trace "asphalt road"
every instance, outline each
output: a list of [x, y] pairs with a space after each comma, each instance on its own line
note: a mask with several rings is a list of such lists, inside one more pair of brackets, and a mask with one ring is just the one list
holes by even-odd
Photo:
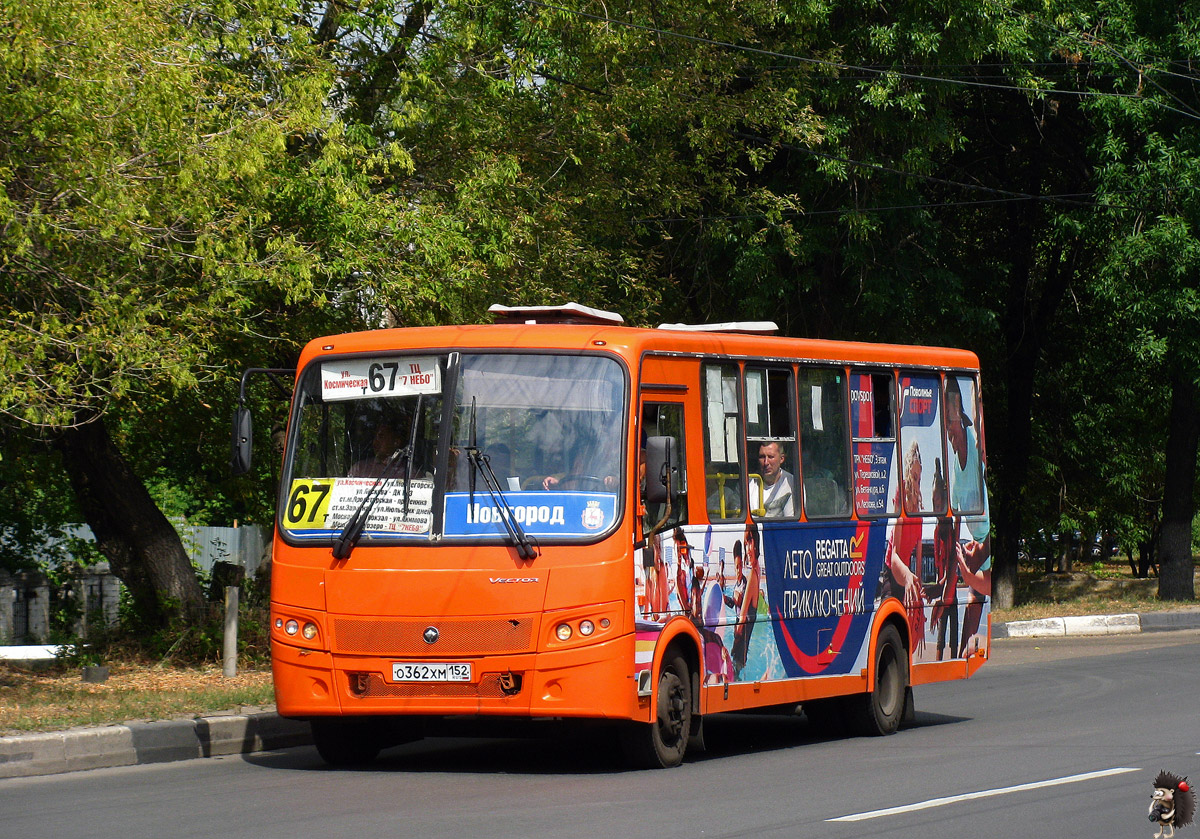
[[958, 839], [965, 837], [1152, 837], [1155, 830], [1146, 817], [1153, 775], [1161, 768], [1200, 778], [1200, 631], [1095, 638], [1008, 640], [996, 643], [992, 661], [972, 680], [917, 689], [917, 724], [891, 737], [831, 739], [815, 736], [803, 718], [717, 717], [709, 725], [710, 750], [672, 771], [638, 772], [623, 769], [605, 736], [548, 737], [536, 740], [434, 740], [390, 750], [371, 771], [327, 771], [311, 748], [0, 781], [0, 837], [113, 837], [117, 839], [181, 839], [185, 837], [434, 837], [508, 839], [583, 837], [754, 837], [762, 839], [883, 836]]

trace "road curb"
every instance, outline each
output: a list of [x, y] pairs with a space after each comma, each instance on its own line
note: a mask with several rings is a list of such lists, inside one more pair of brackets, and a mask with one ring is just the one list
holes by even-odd
[[1159, 631], [1173, 631], [1200, 628], [1200, 609], [1148, 613], [1057, 617], [1023, 621], [1014, 621], [992, 626], [992, 639], [1112, 635]]
[[82, 770], [165, 762], [224, 755], [245, 754], [311, 744], [311, 733], [308, 724], [280, 718], [275, 712], [264, 711], [255, 713], [220, 715], [188, 719], [71, 729], [65, 731], [0, 737], [0, 779], [55, 774]]
[[[246, 754], [312, 744], [309, 724], [281, 718], [272, 710], [154, 722], [140, 722], [24, 735], [0, 736], [0, 779], [38, 776], [93, 769], [166, 762], [225, 755]], [[1200, 608], [1148, 613], [1059, 617], [993, 624], [992, 639], [1114, 635], [1146, 632], [1200, 629]]]
[[1140, 616], [1136, 614], [1119, 614], [1115, 615], [1101, 615], [1058, 617], [1024, 621], [1009, 622], [993, 628], [993, 638], [1061, 637], [1130, 634], [1141, 632]]

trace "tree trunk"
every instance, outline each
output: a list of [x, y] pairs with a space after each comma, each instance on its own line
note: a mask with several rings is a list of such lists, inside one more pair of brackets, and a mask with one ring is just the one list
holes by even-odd
[[1004, 452], [988, 470], [994, 475], [993, 485], [998, 489], [990, 503], [993, 537], [993, 605], [1004, 610], [1015, 605], [1017, 583], [1019, 542], [1022, 528], [1024, 488], [1027, 474], [1031, 434], [1031, 407], [1034, 389], [1034, 375], [1040, 350], [1040, 333], [1027, 328], [1033, 319], [1034, 302], [1030, 296], [1033, 245], [1031, 238], [1036, 208], [1023, 208], [1010, 233], [1008, 244], [1013, 263], [1008, 276], [1009, 293], [1004, 317], [1005, 345], [1005, 392], [1007, 397], [1002, 421], [991, 426], [997, 433], [989, 442], [988, 450]]
[[96, 418], [64, 431], [57, 443], [79, 505], [96, 539], [97, 547], [110, 564], [112, 571], [128, 588], [139, 616], [151, 626], [164, 627], [174, 619], [188, 620], [199, 614], [204, 605], [203, 593], [189, 558], [176, 531], [154, 502], [141, 479], [135, 474], [112, 440], [102, 419]]
[[1036, 207], [1030, 206], [1015, 221], [1018, 225], [1009, 241], [1013, 262], [1009, 275], [1009, 296], [1004, 318], [1006, 358], [1005, 366], [1007, 403], [1001, 433], [996, 441], [1004, 455], [997, 476], [997, 503], [993, 505], [993, 603], [998, 608], [1010, 608], [1015, 605], [1018, 565], [1017, 558], [1023, 521], [1024, 495], [1032, 447], [1032, 420], [1036, 373], [1047, 334], [1070, 282], [1084, 256], [1082, 244], [1077, 240], [1066, 253], [1046, 267], [1039, 297], [1032, 294], [1034, 266]]
[[1192, 522], [1195, 510], [1194, 493], [1196, 479], [1197, 449], [1200, 442], [1200, 420], [1197, 416], [1197, 386], [1191, 376], [1177, 366], [1171, 376], [1172, 393], [1166, 449], [1166, 462], [1162, 520], [1157, 554], [1159, 562], [1159, 598], [1165, 600], [1192, 600], [1195, 596], [1192, 550]]

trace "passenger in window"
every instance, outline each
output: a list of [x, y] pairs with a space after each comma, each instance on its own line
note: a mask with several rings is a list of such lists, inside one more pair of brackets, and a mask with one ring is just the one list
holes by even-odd
[[[762, 505], [765, 511], [763, 515], [773, 518], [786, 517], [790, 518], [795, 516], [794, 493], [794, 479], [790, 472], [783, 468], [786, 455], [779, 442], [765, 442], [759, 445], [758, 459], [760, 472], [762, 479]], [[757, 501], [757, 492], [752, 492], [751, 498], [752, 502]]]

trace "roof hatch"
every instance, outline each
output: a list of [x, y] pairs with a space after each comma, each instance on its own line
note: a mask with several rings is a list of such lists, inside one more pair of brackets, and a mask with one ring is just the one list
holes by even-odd
[[497, 324], [581, 324], [604, 325], [622, 325], [625, 319], [619, 314], [589, 307], [572, 302], [557, 306], [506, 306], [494, 303], [488, 310]]
[[661, 324], [658, 328], [664, 330], [696, 332], [718, 332], [763, 335], [774, 335], [779, 333], [779, 327], [774, 321], [743, 321], [741, 322], [726, 322], [710, 324], [685, 324], [681, 323]]

